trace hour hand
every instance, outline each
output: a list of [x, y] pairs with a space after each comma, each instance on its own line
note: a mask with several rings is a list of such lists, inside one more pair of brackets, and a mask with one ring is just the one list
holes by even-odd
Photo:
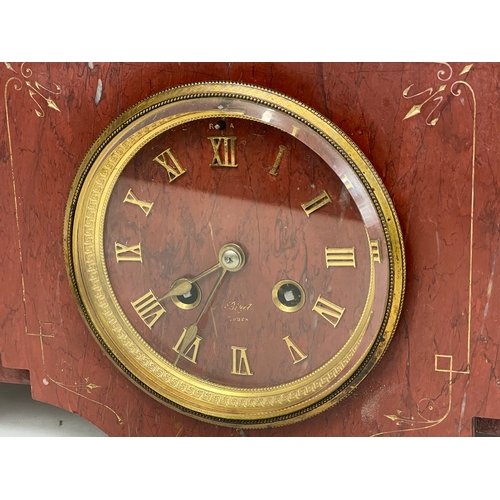
[[171, 288], [167, 294], [157, 300], [161, 301], [166, 298], [174, 296], [178, 296], [186, 294], [191, 291], [192, 284], [204, 277], [210, 274], [222, 266], [219, 262], [194, 278], [181, 278], [174, 282]]
[[191, 291], [192, 287], [192, 284], [222, 267], [227, 271], [234, 272], [242, 268], [245, 263], [245, 256], [243, 251], [240, 246], [233, 243], [228, 243], [221, 248], [219, 252], [219, 262], [210, 268], [193, 278], [180, 278], [173, 283], [169, 292], [157, 300], [161, 301], [169, 297], [184, 295]]

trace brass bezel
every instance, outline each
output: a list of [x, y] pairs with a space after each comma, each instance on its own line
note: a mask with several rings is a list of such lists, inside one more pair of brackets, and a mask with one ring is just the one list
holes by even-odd
[[[219, 424], [240, 427], [266, 427], [296, 422], [323, 411], [350, 394], [379, 361], [394, 334], [402, 307], [405, 283], [405, 261], [400, 226], [392, 203], [386, 190], [371, 164], [351, 140], [337, 127], [307, 106], [276, 92], [249, 85], [226, 82], [210, 82], [182, 86], [167, 90], [142, 101], [118, 117], [101, 135], [84, 158], [71, 189], [66, 209], [64, 227], [64, 254], [71, 287], [82, 315], [99, 343], [110, 358], [130, 379], [149, 394], [171, 407], [200, 419]], [[289, 384], [253, 390], [222, 386], [199, 379], [169, 363], [144, 342], [120, 310], [110, 286], [104, 262], [102, 230], [107, 203], [115, 181], [131, 156], [152, 138], [166, 130], [188, 121], [211, 117], [244, 118], [269, 123], [263, 118], [249, 117], [237, 109], [236, 103], [247, 103], [293, 119], [325, 141], [339, 153], [355, 174], [371, 200], [383, 229], [389, 262], [389, 281], [384, 318], [377, 336], [357, 363], [347, 369], [349, 361], [359, 345], [370, 320], [370, 309], [374, 296], [374, 274], [372, 261], [371, 282], [363, 314], [350, 339], [330, 361], [309, 375]], [[182, 102], [190, 102], [190, 111], [155, 120], [156, 113]], [[222, 104], [216, 109], [203, 109], [199, 106], [208, 99], [219, 100]], [[226, 109], [222, 102], [236, 105], [231, 109]]]

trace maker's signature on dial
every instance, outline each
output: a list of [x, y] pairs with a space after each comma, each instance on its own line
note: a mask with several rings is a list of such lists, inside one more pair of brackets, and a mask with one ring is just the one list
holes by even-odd
[[252, 307], [252, 303], [248, 304], [241, 304], [235, 301], [229, 301], [224, 305], [224, 309], [232, 312], [232, 315], [228, 315], [229, 321], [234, 322], [243, 322], [248, 321], [248, 318], [241, 316], [241, 313], [247, 311]]

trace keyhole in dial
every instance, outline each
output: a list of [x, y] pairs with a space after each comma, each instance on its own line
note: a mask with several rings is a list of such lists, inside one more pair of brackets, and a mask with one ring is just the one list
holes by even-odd
[[282, 311], [287, 312], [295, 312], [301, 309], [305, 302], [305, 292], [299, 283], [291, 280], [284, 280], [277, 283], [272, 290], [272, 300], [276, 307]]
[[221, 120], [214, 125], [214, 129], [219, 130], [224, 130], [226, 128], [226, 124], [225, 121]]
[[181, 309], [189, 310], [197, 307], [201, 301], [202, 297], [201, 291], [197, 283], [193, 283], [190, 290], [186, 294], [174, 296], [171, 297], [172, 301], [175, 305]]

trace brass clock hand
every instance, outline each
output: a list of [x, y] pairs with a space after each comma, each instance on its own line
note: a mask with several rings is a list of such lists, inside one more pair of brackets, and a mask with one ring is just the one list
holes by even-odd
[[168, 293], [162, 297], [157, 300], [161, 301], [167, 298], [173, 296], [183, 295], [191, 291], [192, 284], [204, 277], [210, 274], [221, 267], [221, 263], [219, 262], [194, 278], [181, 278], [174, 283]]
[[[223, 246], [219, 252], [219, 263], [208, 271], [212, 272], [214, 270], [222, 266], [222, 271], [208, 297], [195, 322], [186, 328], [183, 340], [178, 352], [174, 365], [175, 367], [180, 357], [195, 338], [198, 331], [198, 323], [206, 311], [215, 293], [227, 271], [234, 272], [238, 271], [245, 265], [245, 255], [240, 246], [232, 243]], [[206, 275], [208, 272], [202, 274]]]
[[175, 367], [180, 357], [195, 338], [197, 334], [198, 330], [198, 323], [205, 312], [213, 297], [216, 291], [227, 271], [227, 269], [223, 268], [221, 273], [214, 286], [195, 322], [186, 328], [184, 338], [180, 347], [179, 348], [178, 354], [174, 363]]

